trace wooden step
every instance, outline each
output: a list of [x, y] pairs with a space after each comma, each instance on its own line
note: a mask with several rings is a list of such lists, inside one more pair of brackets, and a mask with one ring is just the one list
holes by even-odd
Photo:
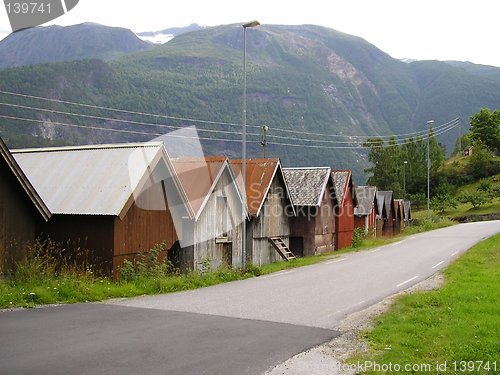
[[294, 255], [280, 237], [272, 237], [268, 239], [272, 244], [273, 246], [283, 259], [287, 261], [297, 258]]

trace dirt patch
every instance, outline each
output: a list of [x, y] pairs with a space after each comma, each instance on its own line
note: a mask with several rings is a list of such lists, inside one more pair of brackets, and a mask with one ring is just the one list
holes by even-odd
[[344, 361], [356, 354], [368, 351], [368, 345], [359, 338], [359, 333], [372, 327], [373, 318], [387, 311], [393, 303], [396, 297], [417, 291], [425, 291], [437, 289], [443, 284], [444, 278], [440, 273], [436, 273], [431, 277], [407, 289], [385, 299], [363, 310], [351, 314], [339, 323], [336, 329], [341, 332], [341, 335], [326, 343], [295, 356], [265, 373], [265, 375], [347, 375], [356, 374], [356, 370]]

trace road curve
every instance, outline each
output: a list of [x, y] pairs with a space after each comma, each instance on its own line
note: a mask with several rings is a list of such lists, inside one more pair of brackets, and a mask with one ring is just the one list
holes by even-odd
[[364, 308], [381, 300], [386, 297], [411, 286], [429, 277], [447, 265], [478, 242], [500, 231], [500, 221], [489, 221], [457, 225], [412, 236], [395, 243], [367, 251], [344, 254], [339, 258], [318, 264], [284, 271], [264, 276], [191, 291], [155, 296], [149, 296], [113, 302], [115, 305], [176, 311], [267, 321], [330, 329], [334, 329], [343, 318], [350, 313]]

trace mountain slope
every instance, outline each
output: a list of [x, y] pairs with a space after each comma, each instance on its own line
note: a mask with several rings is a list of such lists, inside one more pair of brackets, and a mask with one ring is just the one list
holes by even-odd
[[58, 26], [40, 27], [22, 30], [11, 34], [0, 42], [0, 68], [30, 65], [49, 62], [68, 61], [90, 58], [110, 59], [120, 55], [150, 48], [150, 44], [139, 39], [134, 33], [127, 29], [106, 26], [90, 23], [64, 27]]
[[[312, 25], [294, 26], [267, 25], [247, 30], [247, 111], [249, 156], [260, 156], [260, 125], [269, 125], [267, 155], [280, 157], [285, 165], [326, 165], [354, 169], [359, 183], [363, 182], [363, 169], [367, 166], [365, 150], [348, 148], [350, 143], [334, 143], [339, 135], [365, 136], [404, 134], [425, 130], [427, 120], [433, 119], [438, 126], [461, 114], [466, 119], [483, 107], [499, 107], [500, 83], [489, 78], [496, 71], [469, 70], [443, 62], [423, 61], [408, 64], [394, 59], [365, 40], [333, 30]], [[111, 142], [149, 139], [178, 127], [194, 125], [198, 128], [234, 132], [240, 131], [242, 103], [242, 25], [228, 25], [195, 31], [179, 35], [166, 44], [107, 62], [97, 60], [34, 66], [0, 71], [1, 89], [140, 112], [159, 113], [185, 120], [85, 109], [85, 113], [152, 123], [148, 125], [79, 117], [0, 106], [0, 112], [11, 116], [35, 118], [43, 122], [35, 124], [13, 120], [0, 120], [0, 133], [14, 142], [20, 134], [36, 134], [73, 143]], [[202, 145], [207, 153], [240, 156], [239, 134], [201, 132], [199, 136], [218, 140], [202, 139]], [[152, 134], [123, 133], [53, 125], [54, 121], [114, 128]], [[59, 104], [49, 105], [61, 111], [84, 112], [83, 108]], [[447, 133], [440, 138], [444, 144], [452, 145], [457, 133]], [[2, 101], [26, 104], [26, 100], [0, 94]], [[30, 105], [48, 107], [47, 103], [30, 99]], [[333, 138], [308, 136], [307, 133], [330, 134]], [[230, 123], [234, 125], [209, 124], [205, 121]], [[187, 118], [204, 120], [205, 122], [188, 121]]]

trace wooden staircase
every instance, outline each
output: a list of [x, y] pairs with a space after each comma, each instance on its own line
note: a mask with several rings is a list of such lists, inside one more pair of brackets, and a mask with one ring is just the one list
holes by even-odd
[[268, 239], [272, 244], [276, 250], [285, 261], [288, 261], [292, 259], [297, 259], [280, 237], [272, 237]]

